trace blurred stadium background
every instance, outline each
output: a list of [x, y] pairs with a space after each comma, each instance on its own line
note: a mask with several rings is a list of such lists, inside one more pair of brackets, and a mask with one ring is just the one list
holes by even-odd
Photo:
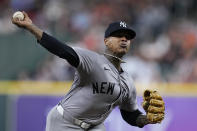
[[56, 104], [69, 89], [73, 78], [74, 69], [65, 61], [49, 53], [39, 45], [34, 37], [29, 33], [12, 25], [10, 19], [14, 11], [23, 10], [29, 14], [35, 24], [50, 34], [72, 46], [78, 46], [102, 53], [104, 49], [103, 39], [105, 28], [110, 22], [118, 20], [123, 20], [130, 24], [137, 31], [137, 36], [129, 54], [124, 59], [128, 62], [123, 64], [123, 68], [128, 71], [135, 81], [138, 92], [138, 101], [139, 107], [142, 100], [141, 96], [144, 89], [149, 88], [158, 90], [164, 97], [166, 104], [166, 116], [161, 125], [149, 125], [142, 129], [129, 126], [122, 119], [116, 108], [105, 122], [108, 131], [197, 131], [196, 121], [197, 117], [197, 52], [197, 0], [83, 0], [0, 0], [0, 98], [0, 131], [44, 131], [46, 115], [50, 108]]

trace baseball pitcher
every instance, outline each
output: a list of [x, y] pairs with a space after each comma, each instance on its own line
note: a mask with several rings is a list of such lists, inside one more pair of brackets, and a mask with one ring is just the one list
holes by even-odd
[[144, 114], [138, 109], [136, 97], [136, 90], [132, 78], [121, 68], [122, 58], [129, 50], [132, 43], [132, 39], [134, 39], [136, 35], [135, 31], [126, 24], [125, 22], [121, 21], [110, 23], [106, 30], [104, 37], [104, 43], [106, 47], [105, 53], [101, 54], [81, 48], [73, 48], [61, 42], [44, 32], [32, 23], [32, 21], [25, 12], [21, 12], [24, 14], [24, 19], [20, 20], [16, 18], [12, 18], [12, 23], [31, 32], [37, 39], [39, 44], [45, 48], [50, 52], [68, 61], [72, 66], [76, 68], [76, 71], [73, 83], [70, 90], [60, 102], [53, 108], [52, 108], [47, 117], [46, 130], [47, 131], [106, 131], [103, 123], [113, 109], [118, 106], [122, 116], [125, 121], [132, 126], [136, 126], [141, 128], [148, 124], [160, 123], [164, 118], [164, 103], [162, 97], [156, 91], [146, 90], [144, 93], [144, 101], [142, 105], [146, 112], [146, 114]]

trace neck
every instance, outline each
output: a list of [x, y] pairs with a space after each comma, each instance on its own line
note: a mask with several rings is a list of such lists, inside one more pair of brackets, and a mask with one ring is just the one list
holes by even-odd
[[106, 52], [104, 54], [107, 59], [115, 66], [118, 71], [122, 71], [121, 70], [120, 64], [125, 62], [120, 58], [122, 57], [119, 57], [116, 55], [108, 51], [104, 51]]

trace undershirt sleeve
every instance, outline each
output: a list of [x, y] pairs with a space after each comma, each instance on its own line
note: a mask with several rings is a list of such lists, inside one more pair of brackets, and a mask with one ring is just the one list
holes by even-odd
[[40, 41], [38, 41], [39, 44], [45, 48], [50, 52], [60, 57], [61, 58], [65, 59], [69, 62], [68, 63], [77, 68], [79, 64], [79, 58], [77, 54], [74, 49], [66, 44], [65, 44], [61, 42], [55, 38], [51, 36], [44, 32], [43, 33], [42, 37]]
[[140, 116], [138, 115], [142, 115], [142, 112], [138, 110], [138, 109], [132, 112], [129, 112], [121, 109], [120, 111], [123, 118], [126, 122], [133, 126], [138, 126], [136, 122], [138, 117]]

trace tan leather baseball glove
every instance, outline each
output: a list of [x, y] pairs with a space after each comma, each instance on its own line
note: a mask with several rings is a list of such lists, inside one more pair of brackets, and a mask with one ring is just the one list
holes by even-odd
[[147, 119], [148, 119], [151, 124], [160, 123], [161, 123], [161, 122], [164, 118], [165, 105], [163, 100], [160, 94], [156, 91], [149, 90], [145, 90], [143, 96], [143, 100], [144, 98], [142, 105], [143, 107], [146, 112]]

